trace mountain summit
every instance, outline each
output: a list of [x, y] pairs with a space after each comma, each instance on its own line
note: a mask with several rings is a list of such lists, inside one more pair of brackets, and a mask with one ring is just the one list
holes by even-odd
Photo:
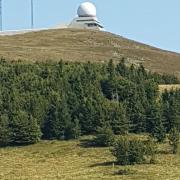
[[10, 60], [39, 61], [48, 61], [46, 60], [57, 61], [63, 59], [64, 61], [97, 62], [102, 63], [113, 59], [115, 62], [118, 61], [124, 57], [127, 64], [138, 64], [142, 63], [145, 67], [145, 68], [154, 72], [163, 73], [174, 74], [180, 77], [180, 54], [163, 50], [130, 40], [120, 36], [111, 33], [100, 31], [87, 30], [71, 29], [55, 29], [51, 30], [47, 30], [27, 33], [10, 36], [0, 36], [0, 56]]

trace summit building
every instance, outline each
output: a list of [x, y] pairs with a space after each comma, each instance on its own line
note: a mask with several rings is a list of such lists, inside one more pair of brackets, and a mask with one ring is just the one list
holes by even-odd
[[93, 3], [87, 2], [85, 2], [81, 4], [78, 8], [77, 13], [78, 17], [74, 18], [72, 22], [68, 25], [68, 28], [86, 29], [103, 30], [103, 27], [98, 20], [96, 14], [96, 8]]

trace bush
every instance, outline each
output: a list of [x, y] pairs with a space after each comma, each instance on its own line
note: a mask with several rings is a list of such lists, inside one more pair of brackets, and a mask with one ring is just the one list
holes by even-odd
[[176, 128], [172, 128], [168, 137], [169, 141], [169, 143], [172, 147], [172, 150], [173, 154], [176, 154], [178, 151], [179, 142], [180, 138], [179, 132]]
[[[146, 158], [146, 156], [148, 156], [155, 157], [153, 156], [156, 151], [155, 152], [156, 147], [152, 144], [150, 142], [146, 143], [148, 142], [145, 143], [139, 140], [134, 139], [130, 140], [126, 137], [120, 137], [115, 143], [113, 148], [112, 150], [112, 154], [116, 157], [118, 165], [131, 165], [136, 163], [139, 164], [145, 162]], [[154, 150], [151, 149], [155, 148]]]
[[115, 143], [113, 148], [112, 153], [116, 158], [117, 159], [117, 163], [120, 165], [128, 165], [130, 164], [129, 159], [129, 140], [125, 137], [120, 137]]
[[150, 164], [155, 164], [156, 163], [156, 159], [155, 156], [157, 152], [157, 145], [155, 141], [155, 140], [150, 137], [149, 137], [147, 141], [145, 143], [145, 148], [146, 146], [145, 151], [146, 156], [150, 156]]
[[100, 146], [108, 147], [109, 146], [113, 145], [114, 141], [114, 135], [112, 129], [109, 127], [101, 127], [103, 128], [99, 128], [97, 129], [97, 133], [94, 143], [95, 141], [95, 145]]
[[143, 142], [139, 140], [130, 140], [129, 143], [129, 160], [130, 164], [138, 163], [139, 164], [145, 161], [144, 154], [145, 156], [145, 147]]

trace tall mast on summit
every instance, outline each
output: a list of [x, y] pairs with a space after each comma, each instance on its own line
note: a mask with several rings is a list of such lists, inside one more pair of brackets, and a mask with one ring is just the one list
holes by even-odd
[[31, 29], [35, 28], [34, 27], [34, 7], [33, 0], [31, 0]]
[[0, 0], [0, 30], [1, 32], [3, 28], [2, 25], [2, 0]]

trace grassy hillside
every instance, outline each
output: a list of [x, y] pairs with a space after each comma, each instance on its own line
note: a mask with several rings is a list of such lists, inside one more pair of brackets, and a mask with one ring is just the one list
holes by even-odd
[[[113, 167], [114, 158], [111, 154], [108, 148], [83, 147], [83, 142], [89, 138], [85, 137], [78, 141], [43, 141], [38, 144], [24, 147], [11, 148], [0, 148], [0, 157], [1, 161], [0, 170], [0, 179], [29, 179], [33, 180], [38, 179], [66, 179], [68, 180], [73, 179], [77, 179], [81, 180], [86, 179], [108, 179], [106, 180], [112, 179], [141, 180], [145, 179], [154, 180], [163, 180], [167, 179], [178, 180], [180, 176], [179, 166], [180, 162], [180, 155], [173, 155], [168, 153], [168, 144], [160, 145], [159, 148], [163, 153], [159, 154], [157, 160], [157, 164], [151, 165], [147, 164], [131, 166], [126, 166], [124, 167], [115, 165], [115, 167]], [[134, 171], [134, 174], [126, 175], [119, 175], [116, 173], [120, 170], [126, 169], [128, 168]]]
[[16, 60], [20, 59], [28, 61], [39, 61], [54, 60], [58, 60], [62, 59], [70, 61], [94, 61], [103, 62], [112, 59], [117, 61], [122, 57], [126, 57], [126, 62], [135, 64], [139, 63], [143, 63], [146, 68], [160, 73], [166, 73], [175, 74], [180, 78], [180, 54], [175, 53], [161, 50], [156, 48], [152, 47], [133, 41], [124, 38], [110, 33], [104, 32], [93, 31], [83, 30], [61, 29], [54, 30], [49, 30], [29, 33], [11, 36], [0, 36], [0, 56], [10, 59]]

